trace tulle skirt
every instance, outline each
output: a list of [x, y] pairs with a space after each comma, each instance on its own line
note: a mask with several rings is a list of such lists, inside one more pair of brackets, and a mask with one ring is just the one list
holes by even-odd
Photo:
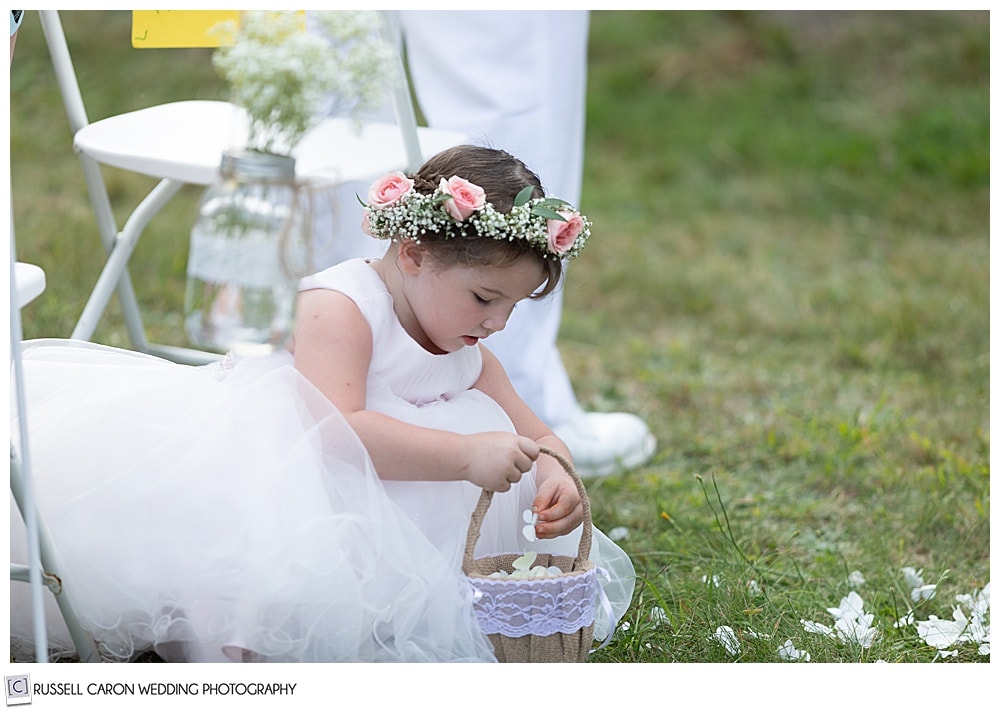
[[[494, 656], [472, 613], [472, 593], [459, 568], [466, 530], [480, 490], [468, 483], [382, 482], [360, 441], [336, 408], [296, 371], [288, 353], [194, 368], [145, 355], [77, 341], [32, 341], [23, 351], [30, 447], [38, 509], [54, 544], [60, 577], [82, 623], [106, 660], [128, 660], [149, 649], [170, 661], [493, 661]], [[372, 394], [386, 413], [428, 426], [461, 430], [495, 430], [510, 423], [495, 402], [476, 391], [420, 408], [398, 400], [388, 392]], [[530, 474], [507, 493], [495, 495], [476, 555], [526, 550], [574, 551], [579, 533], [531, 546], [520, 535], [520, 512], [530, 506], [536, 489]], [[606, 591], [614, 609], [601, 623], [607, 632], [629, 604], [635, 577], [627, 555], [596, 530], [593, 560], [610, 572]], [[28, 585], [11, 584], [11, 645], [15, 659], [32, 657]], [[49, 644], [54, 656], [73, 654], [68, 632], [48, 593]], [[11, 503], [11, 561], [25, 560], [24, 524]]]

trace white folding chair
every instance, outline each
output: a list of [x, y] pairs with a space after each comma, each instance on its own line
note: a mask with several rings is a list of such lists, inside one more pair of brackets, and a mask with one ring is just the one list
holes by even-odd
[[[144, 228], [184, 184], [208, 186], [217, 180], [223, 150], [242, 146], [247, 126], [245, 112], [229, 102], [196, 100], [173, 102], [113, 116], [92, 123], [88, 120], [58, 11], [38, 11], [72, 131], [74, 149], [79, 155], [100, 235], [109, 256], [71, 337], [89, 341], [114, 292], [118, 295], [132, 348], [181, 362], [202, 363], [220, 356], [193, 349], [148, 343], [126, 265]], [[397, 123], [364, 121], [359, 132], [351, 119], [328, 118], [303, 139], [295, 151], [297, 177], [316, 184], [336, 185], [353, 181], [367, 181], [391, 169], [416, 169], [425, 157], [466, 140], [462, 133], [417, 127], [401, 60], [397, 57], [403, 84], [392, 93]], [[160, 180], [118, 229], [100, 166], [104, 165], [149, 176]], [[396, 38], [389, 14], [382, 13], [385, 35]], [[337, 145], [336, 152], [322, 148]]]
[[27, 564], [10, 562], [10, 576], [12, 581], [29, 583], [31, 591], [32, 628], [36, 660], [40, 663], [48, 662], [47, 623], [45, 605], [45, 587], [53, 594], [81, 661], [96, 662], [100, 660], [95, 644], [79, 624], [67, 591], [63, 587], [55, 564], [52, 545], [44, 521], [40, 519], [36, 507], [28, 438], [21, 351], [22, 332], [21, 309], [45, 290], [45, 275], [43, 270], [32, 264], [17, 262], [13, 226], [11, 222], [10, 246], [10, 290], [11, 356], [14, 379], [14, 396], [18, 422], [18, 440], [11, 442], [10, 482], [11, 492], [26, 529], [27, 551]]

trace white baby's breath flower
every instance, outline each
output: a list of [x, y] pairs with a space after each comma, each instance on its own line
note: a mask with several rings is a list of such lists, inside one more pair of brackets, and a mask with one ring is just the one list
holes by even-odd
[[378, 16], [372, 11], [314, 12], [310, 16], [317, 31], [308, 31], [301, 13], [293, 11], [247, 11], [242, 14], [240, 23], [229, 21], [216, 25], [212, 31], [220, 38], [221, 46], [213, 53], [213, 64], [230, 86], [232, 101], [246, 110], [249, 121], [248, 149], [288, 155], [302, 137], [321, 119], [321, 103], [330, 98], [337, 103], [340, 113], [351, 115], [375, 106], [385, 90], [395, 81], [395, 50], [378, 35]]

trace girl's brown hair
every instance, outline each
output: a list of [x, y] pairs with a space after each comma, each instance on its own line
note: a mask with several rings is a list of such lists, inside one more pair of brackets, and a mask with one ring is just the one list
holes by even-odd
[[[499, 212], [509, 212], [518, 193], [527, 186], [533, 187], [532, 198], [545, 197], [540, 180], [522, 161], [503, 150], [469, 145], [462, 145], [445, 150], [426, 161], [413, 177], [415, 190], [430, 195], [439, 185], [442, 178], [446, 180], [456, 175], [483, 188], [487, 200]], [[533, 294], [531, 298], [542, 298], [555, 290], [562, 275], [562, 260], [547, 258], [523, 239], [501, 240], [488, 237], [478, 239], [478, 235], [462, 238], [429, 231], [420, 237], [420, 244], [426, 246], [433, 259], [442, 266], [505, 266], [525, 256], [536, 259], [544, 269], [546, 279], [541, 289]]]

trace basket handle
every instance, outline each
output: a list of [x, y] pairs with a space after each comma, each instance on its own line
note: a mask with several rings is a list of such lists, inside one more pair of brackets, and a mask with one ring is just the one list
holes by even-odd
[[[582, 481], [570, 462], [560, 453], [546, 446], [540, 446], [540, 452], [555, 458], [569, 475], [575, 484], [583, 506], [583, 528], [579, 544], [576, 562], [587, 561], [590, 555], [592, 539], [592, 524], [590, 502]], [[462, 567], [464, 573], [469, 574], [472, 570], [474, 550], [480, 535], [482, 523], [492, 500], [493, 492], [483, 489], [469, 525]]]

